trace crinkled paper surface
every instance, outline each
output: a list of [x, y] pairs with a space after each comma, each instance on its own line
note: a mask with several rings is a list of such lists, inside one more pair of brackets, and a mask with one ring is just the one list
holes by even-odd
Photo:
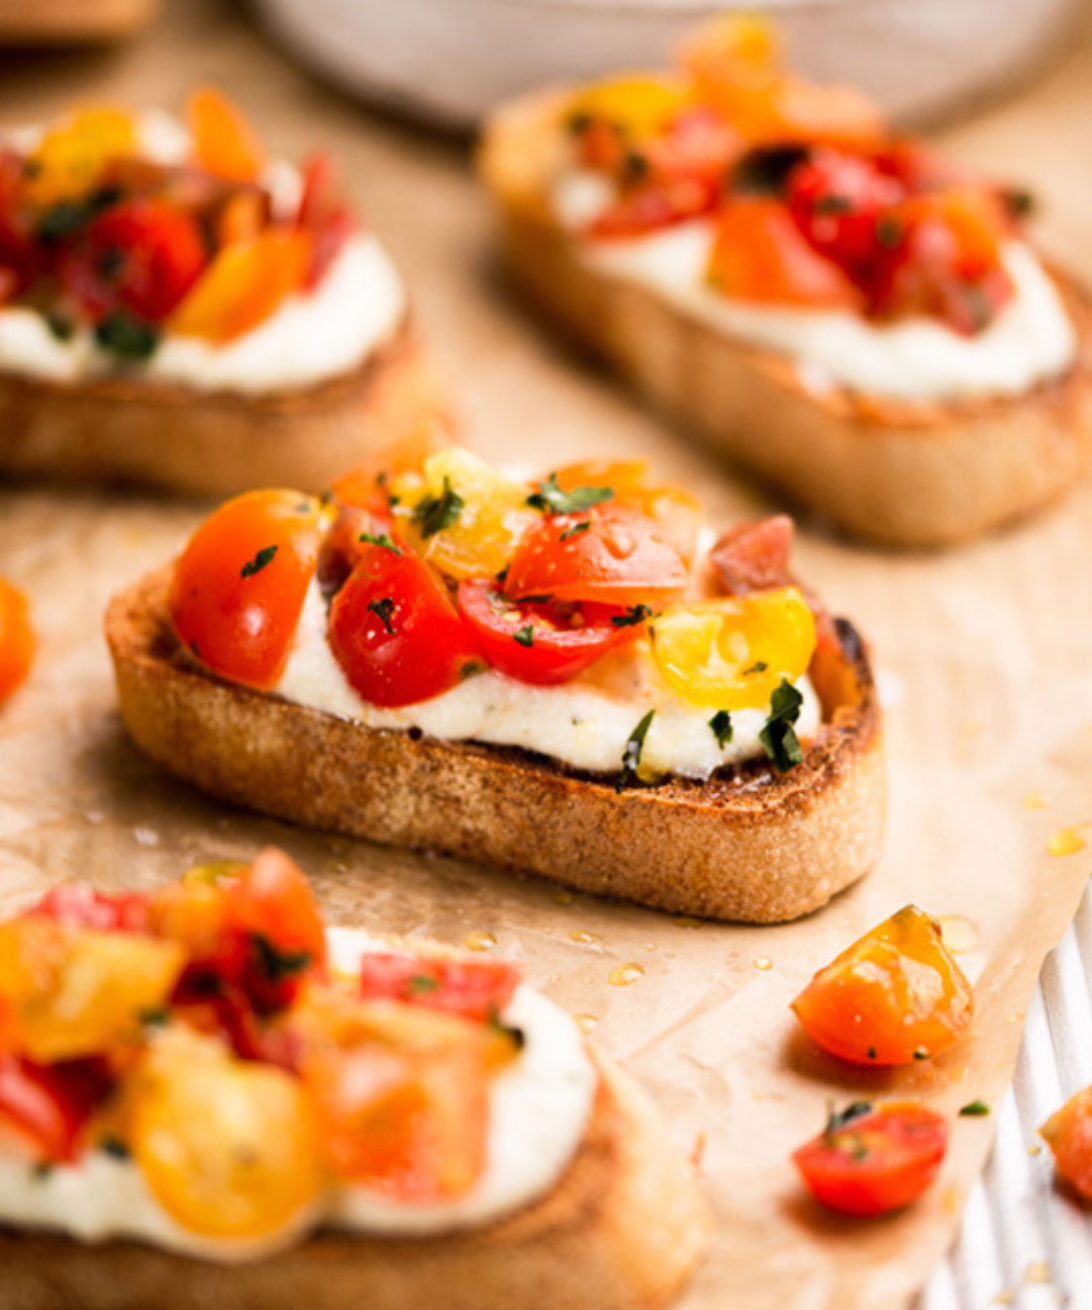
[[[280, 842], [312, 873], [330, 918], [460, 943], [472, 936], [513, 958], [652, 1091], [683, 1150], [704, 1141], [704, 1169], [718, 1217], [711, 1255], [683, 1304], [756, 1310], [893, 1310], [908, 1303], [947, 1244], [991, 1142], [991, 1118], [955, 1118], [951, 1151], [937, 1187], [906, 1215], [860, 1225], [827, 1219], [802, 1197], [788, 1154], [820, 1127], [828, 1100], [919, 1094], [949, 1115], [976, 1098], [997, 1105], [1008, 1083], [1040, 961], [1065, 929], [1092, 865], [1092, 848], [1059, 857], [1046, 851], [1052, 833], [1092, 820], [1092, 498], [1085, 487], [1055, 512], [1000, 537], [945, 556], [900, 556], [854, 548], [805, 526], [798, 542], [799, 570], [870, 638], [888, 708], [891, 811], [885, 855], [873, 875], [824, 911], [794, 925], [761, 929], [693, 923], [564, 891], [545, 883], [289, 828], [203, 800], [143, 760], [125, 739], [118, 717], [100, 617], [112, 592], [178, 550], [202, 509], [129, 494], [51, 490], [40, 485], [0, 488], [0, 570], [31, 592], [42, 651], [31, 682], [0, 714], [0, 912], [12, 910], [55, 881], [87, 876], [108, 885], [151, 887], [202, 858], [249, 855], [263, 842]], [[587, 453], [650, 456], [664, 474], [700, 490], [714, 521], [767, 512], [769, 503], [546, 336], [507, 294], [490, 261], [490, 215], [458, 146], [425, 138], [359, 110], [288, 67], [227, 8], [196, 0], [176, 4], [150, 39], [115, 54], [6, 59], [0, 65], [0, 122], [44, 118], [74, 98], [179, 106], [189, 84], [211, 79], [240, 99], [276, 150], [294, 157], [321, 145], [342, 159], [354, 195], [399, 258], [465, 421], [466, 439], [490, 456], [546, 466]], [[961, 960], [976, 981], [980, 1015], [972, 1038], [947, 1058], [897, 1074], [851, 1072], [819, 1054], [798, 1034], [786, 1005], [813, 971], [873, 924], [907, 902], [970, 921], [979, 945]], [[1034, 182], [1053, 202], [1045, 230], [1052, 248], [1089, 273], [1067, 159], [1084, 156], [1092, 105], [1078, 95], [1092, 59], [1078, 53], [1054, 77], [1010, 106], [953, 136], [960, 153]]]

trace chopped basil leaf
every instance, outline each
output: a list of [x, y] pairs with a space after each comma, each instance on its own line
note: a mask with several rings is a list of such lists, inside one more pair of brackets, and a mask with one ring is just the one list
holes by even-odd
[[629, 781], [636, 776], [646, 738], [655, 714], [655, 710], [650, 710], [642, 718], [636, 726], [627, 741], [622, 756], [622, 771], [616, 787], [617, 792], [621, 792]]
[[101, 187], [86, 197], [78, 200], [61, 201], [50, 208], [41, 218], [36, 229], [36, 235], [41, 242], [48, 245], [60, 243], [74, 236], [94, 220], [97, 215], [121, 198], [122, 192], [116, 185]]
[[94, 333], [96, 341], [101, 348], [125, 359], [140, 361], [150, 358], [157, 348], [160, 338], [158, 330], [152, 325], [121, 311], [115, 311], [104, 318], [95, 326]]
[[539, 484], [539, 490], [528, 498], [526, 503], [534, 508], [557, 515], [582, 512], [597, 504], [614, 499], [614, 490], [609, 487], [578, 487], [569, 492], [564, 491], [558, 486], [556, 473], [551, 473], [547, 479]]
[[365, 608], [377, 616], [388, 634], [394, 634], [394, 629], [390, 620], [395, 607], [394, 599], [389, 597], [376, 601], [370, 601]]
[[759, 739], [766, 753], [779, 771], [784, 772], [801, 762], [803, 758], [803, 750], [792, 725], [798, 720], [804, 696], [790, 683], [783, 679], [771, 698], [771, 711], [764, 727], [759, 734]]
[[708, 721], [708, 725], [712, 731], [720, 748], [724, 749], [733, 739], [733, 727], [730, 714], [727, 710], [720, 710]]
[[875, 1047], [869, 1047], [867, 1051], [867, 1058], [871, 1061], [878, 1059], [878, 1053]]
[[52, 309], [45, 316], [47, 327], [54, 338], [62, 342], [70, 340], [75, 332], [75, 325], [72, 320], [56, 309]]
[[311, 962], [311, 954], [308, 950], [290, 951], [282, 951], [261, 933], [252, 933], [251, 944], [255, 958], [265, 977], [270, 983], [276, 983], [303, 972]]
[[824, 1132], [827, 1137], [832, 1136], [839, 1132], [855, 1120], [871, 1112], [873, 1108], [872, 1103], [864, 1100], [853, 1102], [840, 1112], [836, 1111], [831, 1107]]
[[271, 563], [278, 551], [278, 546], [274, 544], [259, 550], [253, 559], [244, 564], [240, 573], [241, 578], [246, 579], [255, 575]]
[[105, 1154], [116, 1160], [123, 1161], [128, 1160], [131, 1156], [130, 1149], [122, 1139], [112, 1134], [107, 1134], [98, 1141], [98, 1148]]
[[579, 534], [587, 531], [591, 526], [590, 519], [577, 524], [573, 527], [560, 534], [560, 540], [564, 541]]
[[419, 974], [410, 978], [406, 985], [406, 990], [409, 996], [413, 997], [437, 991], [441, 985], [438, 980], [427, 975]]
[[1036, 198], [1031, 191], [1020, 188], [1008, 188], [1002, 192], [1002, 200], [1011, 216], [1020, 219], [1025, 218], [1032, 214], [1036, 207]]
[[918, 1047], [912, 1052], [913, 1060], [922, 1061], [929, 1059], [929, 1052], [923, 1048]]
[[749, 676], [767, 671], [769, 665], [764, 661], [759, 661], [743, 671], [743, 676]]
[[790, 146], [754, 150], [741, 161], [732, 172], [730, 186], [733, 194], [754, 194], [777, 195], [783, 193], [789, 176], [793, 169], [807, 157], [806, 147]]
[[146, 1027], [161, 1027], [168, 1022], [170, 1015], [169, 1007], [163, 1006], [144, 1009], [140, 1011], [139, 1018], [142, 1025]]
[[359, 541], [370, 544], [389, 550], [397, 556], [402, 556], [403, 552], [393, 541], [389, 535], [385, 534], [374, 535], [369, 533], [362, 533], [359, 538]]
[[445, 476], [442, 495], [435, 497], [425, 497], [417, 506], [413, 514], [414, 521], [418, 524], [422, 537], [426, 539], [455, 525], [465, 505], [465, 500], [452, 489], [449, 478]]
[[896, 219], [888, 215], [883, 215], [877, 220], [875, 230], [876, 238], [880, 245], [890, 249], [898, 245], [903, 238], [903, 228], [901, 223]]
[[649, 606], [641, 604], [632, 607], [623, 615], [616, 615], [611, 617], [612, 626], [620, 628], [630, 626], [634, 626], [652, 617], [652, 612]]
[[526, 1036], [522, 1029], [514, 1025], [504, 1023], [495, 1010], [490, 1017], [489, 1022], [490, 1027], [500, 1035], [512, 1041], [516, 1051], [522, 1050], [526, 1044]]
[[990, 1106], [980, 1099], [977, 1099], [965, 1105], [959, 1111], [959, 1115], [965, 1117], [978, 1117], [987, 1116], [991, 1113]]
[[514, 635], [514, 639], [519, 645], [530, 648], [534, 642], [534, 624], [528, 624], [518, 630]]

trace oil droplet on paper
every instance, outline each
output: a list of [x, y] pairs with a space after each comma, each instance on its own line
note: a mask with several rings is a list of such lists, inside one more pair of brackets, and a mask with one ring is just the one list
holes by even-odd
[[1051, 855], [1062, 856], [1076, 853], [1085, 849], [1087, 843], [1080, 826], [1058, 829], [1052, 834], [1047, 843], [1047, 850]]
[[980, 944], [980, 934], [976, 924], [965, 916], [954, 915], [940, 917], [943, 944], [954, 954], [967, 954], [976, 951]]
[[569, 938], [574, 942], [580, 944], [590, 944], [598, 941], [599, 939], [597, 935], [587, 931], [574, 929], [569, 932]]
[[1042, 1150], [1042, 1146], [1038, 1143], [1033, 1143], [1028, 1148], [1028, 1154], [1031, 1156], [1036, 1156], [1040, 1154]]
[[695, 929], [703, 926], [703, 921], [699, 919], [690, 917], [677, 917], [672, 920], [675, 926], [686, 929]]
[[628, 986], [637, 981], [645, 972], [644, 967], [637, 963], [629, 963], [615, 967], [608, 976], [608, 982], [614, 986]]
[[767, 956], [759, 956], [754, 959], [753, 964], [755, 968], [761, 971], [770, 971], [773, 967], [773, 962], [771, 958]]
[[496, 945], [496, 938], [490, 931], [478, 930], [468, 934], [464, 940], [464, 946], [468, 949], [474, 951], [484, 951], [493, 949]]
[[1052, 1280], [1052, 1273], [1048, 1261], [1038, 1261], [1028, 1264], [1024, 1278], [1027, 1283], [1039, 1284], [1049, 1284]]
[[573, 904], [575, 900], [575, 896], [572, 892], [565, 889], [558, 889], [552, 892], [552, 899], [554, 903], [563, 906], [567, 906]]
[[575, 1016], [576, 1022], [583, 1033], [590, 1034], [597, 1026], [600, 1021], [597, 1016], [589, 1014], [579, 1014]]
[[1030, 790], [1022, 797], [1022, 803], [1024, 808], [1030, 810], [1040, 810], [1047, 808], [1047, 799], [1040, 790]]
[[1013, 1294], [1010, 1290], [1004, 1289], [995, 1296], [993, 1304], [1004, 1306], [1012, 1305], [1014, 1298]]

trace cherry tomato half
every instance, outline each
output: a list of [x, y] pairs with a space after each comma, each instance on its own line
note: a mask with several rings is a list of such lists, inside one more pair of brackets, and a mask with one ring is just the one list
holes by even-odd
[[935, 1056], [965, 1036], [974, 1018], [974, 998], [971, 985], [943, 943], [939, 924], [918, 908], [909, 905], [860, 939], [817, 974], [791, 1005], [804, 1029], [821, 1047], [844, 1060], [861, 1064], [896, 1065]]
[[27, 679], [33, 659], [36, 643], [29, 617], [29, 604], [24, 594], [0, 576], [0, 705]]
[[297, 224], [311, 234], [310, 259], [305, 284], [309, 289], [317, 286], [355, 228], [356, 220], [340, 194], [334, 165], [328, 153], [319, 153], [310, 157], [301, 168], [302, 190]]
[[59, 272], [60, 285], [96, 320], [121, 307], [143, 319], [158, 321], [166, 318], [196, 282], [209, 259], [197, 222], [191, 214], [165, 202], [149, 199], [137, 199], [115, 206], [93, 222], [63, 259]]
[[641, 627], [612, 623], [612, 618], [624, 618], [627, 612], [618, 608], [594, 605], [567, 608], [572, 612], [566, 616], [562, 606], [552, 603], [510, 602], [503, 597], [497, 584], [489, 579], [461, 582], [458, 592], [458, 607], [490, 665], [515, 679], [538, 686], [562, 683], [586, 669], [608, 650], [632, 637]]
[[1085, 1200], [1092, 1202], [1092, 1086], [1078, 1093], [1044, 1123], [1040, 1131], [1054, 1155], [1056, 1168], [1060, 1176]]
[[549, 515], [520, 542], [513, 556], [504, 585], [505, 595], [514, 600], [545, 596], [557, 601], [591, 602], [624, 607], [646, 604], [657, 609], [688, 585], [688, 570], [677, 548], [651, 519], [631, 508], [606, 502], [584, 511]]
[[106, 1095], [112, 1082], [106, 1063], [94, 1058], [49, 1065], [35, 1063], [12, 1054], [0, 1054], [0, 1136], [17, 1140], [33, 1158], [51, 1162], [69, 1162], [77, 1157], [83, 1130], [96, 1106]]
[[464, 676], [482, 663], [481, 653], [444, 586], [427, 565], [404, 546], [394, 541], [387, 545], [361, 543], [360, 556], [352, 572], [331, 605], [328, 629], [330, 644], [351, 685], [368, 703], [395, 708], [428, 700], [456, 686]]
[[850, 1107], [848, 1112], [833, 1116], [825, 1131], [793, 1154], [793, 1160], [815, 1198], [826, 1207], [849, 1215], [868, 1217], [903, 1208], [918, 1198], [932, 1183], [943, 1161], [948, 1141], [948, 1128], [941, 1116], [914, 1102], [897, 1102], [872, 1107], [865, 1104]]
[[519, 972], [508, 962], [490, 960], [476, 961], [433, 959], [390, 953], [368, 953], [363, 957], [360, 973], [360, 994], [365, 1000], [390, 999], [441, 1010], [474, 1020], [483, 1021], [496, 1018], [511, 1000], [519, 981]]
[[242, 684], [267, 689], [276, 684], [285, 666], [308, 588], [316, 569], [319, 547], [329, 517], [316, 499], [290, 490], [248, 492], [222, 505], [194, 534], [177, 564], [170, 592], [171, 615], [178, 638], [210, 671]]

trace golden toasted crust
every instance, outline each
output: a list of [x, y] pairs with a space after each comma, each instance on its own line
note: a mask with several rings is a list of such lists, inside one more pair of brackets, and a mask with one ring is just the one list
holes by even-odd
[[675, 1296], [701, 1257], [709, 1228], [708, 1211], [693, 1168], [664, 1136], [663, 1124], [639, 1088], [617, 1068], [598, 1058], [601, 1085], [584, 1142], [557, 1187], [543, 1199], [482, 1230], [433, 1238], [379, 1239], [325, 1233], [284, 1254], [245, 1266], [223, 1266], [186, 1259], [126, 1240], [91, 1247], [51, 1234], [0, 1230], [3, 1310], [290, 1310], [402, 1310], [443, 1306], [445, 1310], [509, 1310], [540, 1305], [555, 1310], [656, 1310]]
[[251, 396], [128, 377], [99, 378], [75, 383], [63, 383], [0, 372], [0, 470], [83, 481], [88, 479], [141, 484], [176, 492], [225, 496], [261, 485], [290, 486], [318, 493], [375, 449], [403, 436], [415, 426], [445, 416], [440, 390], [409, 321], [385, 344], [371, 354], [354, 370], [307, 387]]
[[554, 91], [517, 102], [497, 113], [487, 128], [480, 157], [481, 174], [501, 204], [503, 253], [512, 274], [539, 307], [568, 333], [603, 356], [638, 388], [744, 466], [855, 534], [889, 545], [932, 547], [966, 540], [1038, 509], [1059, 496], [1086, 470], [1092, 457], [1092, 299], [1057, 271], [1052, 273], [1079, 334], [1078, 356], [1065, 375], [1018, 396], [913, 405], [840, 389], [807, 390], [791, 361], [684, 315], [650, 291], [603, 274], [582, 259], [576, 242], [551, 219], [545, 188], [563, 160], [559, 120], [569, 93]]
[[867, 872], [877, 857], [883, 827], [884, 780], [878, 703], [865, 652], [849, 625], [842, 625], [844, 652], [829, 658], [830, 670], [813, 669], [828, 720], [795, 769], [780, 775], [764, 760], [722, 772], [703, 784], [680, 778], [618, 791], [613, 780], [580, 773], [520, 750], [438, 740], [403, 731], [375, 730], [265, 694], [220, 681], [200, 671], [179, 647], [168, 616], [169, 567], [115, 596], [106, 616], [106, 633], [116, 672], [122, 715], [132, 738], [148, 755], [208, 793], [288, 820], [392, 844], [435, 850], [490, 864], [525, 869], [591, 892], [613, 895], [679, 913], [756, 922], [786, 921], [814, 909]]

